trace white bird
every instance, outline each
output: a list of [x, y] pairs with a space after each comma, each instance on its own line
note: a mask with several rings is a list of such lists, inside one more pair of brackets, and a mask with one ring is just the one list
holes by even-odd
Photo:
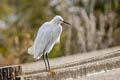
[[[60, 42], [60, 37], [62, 30], [62, 28], [61, 23], [65, 23], [70, 25], [69, 23], [64, 21], [62, 17], [57, 15], [57, 16], [54, 17], [51, 21], [47, 22], [44, 23], [39, 29], [37, 35], [33, 44], [28, 50], [28, 53], [34, 56], [35, 59], [39, 59], [42, 55], [43, 57], [46, 69], [46, 71], [53, 72], [54, 72], [54, 71], [50, 69], [49, 61], [48, 59], [48, 55], [52, 49], [55, 44], [59, 42]], [[45, 59], [45, 57], [47, 60], [47, 65]], [[47, 66], [48, 64], [48, 68], [47, 70]]]

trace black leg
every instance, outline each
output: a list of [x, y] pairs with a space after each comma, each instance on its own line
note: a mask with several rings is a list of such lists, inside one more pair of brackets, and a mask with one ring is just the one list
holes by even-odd
[[48, 54], [46, 52], [46, 57], [48, 65], [49, 70], [50, 70], [50, 66], [48, 58]]
[[46, 70], [47, 72], [47, 65], [45, 59], [45, 53], [43, 53], [43, 59], [45, 64]]
[[51, 70], [48, 58], [48, 54], [46, 52], [46, 55], [45, 53], [46, 57], [48, 65], [48, 70], [49, 68], [48, 72], [51, 72], [53, 78], [55, 74], [54, 70]]

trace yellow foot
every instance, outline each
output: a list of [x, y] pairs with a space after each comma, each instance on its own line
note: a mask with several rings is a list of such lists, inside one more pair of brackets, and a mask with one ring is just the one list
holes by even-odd
[[55, 75], [56, 75], [54, 71], [55, 70], [48, 70], [49, 73], [50, 71], [53, 78]]

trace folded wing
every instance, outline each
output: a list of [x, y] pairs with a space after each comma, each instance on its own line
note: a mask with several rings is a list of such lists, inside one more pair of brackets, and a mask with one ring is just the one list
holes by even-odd
[[34, 42], [32, 46], [32, 47], [29, 48], [28, 51], [29, 54], [34, 55], [35, 60], [36, 59], [39, 59], [43, 54], [44, 51], [48, 45], [52, 40], [53, 35], [51, 34], [53, 34], [52, 29], [49, 24], [45, 23], [47, 24], [43, 24], [40, 28], [38, 32]]

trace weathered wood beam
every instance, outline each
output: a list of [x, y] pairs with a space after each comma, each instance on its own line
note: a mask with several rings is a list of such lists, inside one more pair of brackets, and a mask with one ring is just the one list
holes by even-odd
[[103, 71], [105, 72], [109, 70], [120, 68], [120, 47], [115, 47], [117, 48], [113, 48], [102, 50], [92, 52], [83, 54], [78, 54], [65, 57], [53, 59], [51, 60], [50, 61], [52, 65], [52, 70], [53, 68], [56, 74], [53, 78], [50, 73], [46, 72], [45, 69], [44, 63], [40, 61], [31, 63], [30, 64], [26, 64], [16, 65], [10, 66], [0, 67], [0, 80], [35, 80], [33, 79], [40, 80], [65, 80], [71, 78], [80, 78], [84, 76], [86, 76], [90, 74], [97, 73]]
[[44, 72], [42, 72], [34, 74], [23, 76], [26, 78], [36, 79], [47, 80], [47, 79], [51, 80], [55, 79], [56, 80], [61, 80], [69, 78], [77, 78], [88, 75], [89, 74], [95, 73], [97, 72], [106, 71], [118, 68], [120, 68], [120, 56], [118, 57], [116, 57], [103, 60], [93, 62], [80, 65], [70, 66], [72, 67], [67, 67], [59, 69], [57, 69], [55, 70], [56, 74], [53, 79], [53, 77], [51, 77], [50, 73]]
[[[91, 74], [103, 71], [105, 72], [109, 70], [120, 68], [120, 48], [117, 48], [113, 50], [112, 48], [110, 49], [97, 51], [88, 53], [88, 54], [78, 56], [79, 55], [73, 55], [68, 58], [69, 57], [65, 57], [60, 59], [54, 59], [53, 64], [59, 64], [61, 65], [55, 65], [51, 67], [53, 68], [56, 73], [56, 74], [53, 78], [50, 73], [46, 72], [45, 72], [44, 68], [36, 67], [38, 66], [45, 65], [41, 62], [40, 62], [24, 65], [22, 66], [24, 69], [23, 73], [24, 71], [25, 75], [20, 77], [23, 77], [25, 80], [30, 79], [35, 79], [40, 80], [38, 79], [45, 80], [65, 80], [69, 78], [77, 78], [85, 76]], [[29, 69], [26, 70], [25, 66], [26, 67], [29, 66]], [[59, 62], [60, 60], [64, 62], [61, 64]], [[82, 56], [82, 59], [77, 59], [81, 56]], [[31, 66], [31, 70], [29, 70], [30, 68]], [[71, 58], [74, 57], [76, 58]], [[34, 65], [35, 67], [32, 66]]]
[[[58, 58], [52, 59], [50, 59], [50, 63], [53, 69], [59, 69], [61, 68], [73, 66], [77, 64], [83, 64], [95, 61], [99, 61], [100, 60], [109, 58], [117, 56], [120, 56], [120, 54], [116, 53], [119, 52], [120, 52], [119, 49], [120, 51], [120, 47], [113, 47], [115, 48], [110, 48], [96, 51], [85, 53], [72, 55]], [[38, 71], [38, 73], [44, 70], [45, 69], [44, 62], [42, 61], [36, 61], [36, 62], [24, 64], [22, 64], [22, 67], [23, 73], [27, 74], [32, 73], [37, 73]]]
[[20, 78], [19, 77], [15, 77], [22, 74], [22, 67], [19, 65], [13, 65], [15, 66], [10, 66], [0, 67], [0, 80], [20, 80]]

